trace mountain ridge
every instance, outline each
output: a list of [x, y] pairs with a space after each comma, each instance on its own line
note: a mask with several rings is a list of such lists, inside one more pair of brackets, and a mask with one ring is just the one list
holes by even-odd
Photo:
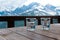
[[[14, 11], [7, 11], [7, 10], [0, 12], [0, 16], [30, 16], [31, 15], [31, 16], [36, 16], [37, 15], [37, 16], [41, 16], [42, 15], [43, 16], [43, 15], [47, 15], [48, 17], [49, 15], [53, 15], [52, 13], [54, 13], [56, 15], [58, 13], [58, 16], [60, 13], [58, 13], [58, 9], [57, 10], [55, 10], [57, 7], [54, 6], [53, 5], [47, 4], [48, 5], [42, 6], [42, 5], [36, 2], [32, 2], [32, 3], [30, 3], [29, 5], [26, 6], [26, 5], [24, 5], [21, 7], [20, 8], [19, 7], [15, 9]], [[37, 13], [33, 13], [36, 12], [36, 9], [37, 9]], [[41, 7], [42, 7], [42, 8]], [[60, 9], [59, 9], [60, 10]], [[60, 11], [59, 12], [60, 12]], [[57, 13], [56, 12], [57, 12]], [[51, 14], [50, 14], [51, 13]]]

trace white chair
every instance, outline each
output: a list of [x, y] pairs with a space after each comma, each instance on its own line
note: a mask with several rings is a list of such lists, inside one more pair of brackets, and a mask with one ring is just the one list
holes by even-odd
[[28, 30], [33, 29], [31, 30], [35, 29], [35, 28], [37, 24], [37, 19], [35, 18], [26, 18], [26, 25]]
[[43, 31], [44, 30], [49, 30], [50, 28], [50, 18], [41, 18], [41, 23]]

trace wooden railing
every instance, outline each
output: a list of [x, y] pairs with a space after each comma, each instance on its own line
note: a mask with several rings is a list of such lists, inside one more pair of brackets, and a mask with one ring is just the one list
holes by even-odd
[[54, 18], [58, 19], [58, 23], [60, 23], [60, 16], [0, 16], [0, 21], [7, 21], [8, 22], [7, 26], [8, 24], [8, 28], [13, 27], [14, 27], [14, 21], [23, 20], [24, 20], [24, 24], [26, 27], [26, 18], [37, 18], [38, 22], [38, 26], [39, 24], [40, 26], [41, 22], [40, 18], [51, 18], [51, 24], [52, 22], [53, 17]]

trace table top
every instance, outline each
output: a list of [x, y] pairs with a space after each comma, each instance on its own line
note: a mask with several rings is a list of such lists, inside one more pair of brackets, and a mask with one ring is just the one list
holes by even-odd
[[37, 28], [33, 31], [29, 31], [25, 30], [27, 29], [26, 25], [25, 27], [18, 27], [12, 28], [0, 29], [0, 40], [60, 40], [60, 24], [51, 24], [50, 30], [46, 31], [45, 30], [41, 30], [41, 27], [43, 26], [39, 25], [35, 27]]

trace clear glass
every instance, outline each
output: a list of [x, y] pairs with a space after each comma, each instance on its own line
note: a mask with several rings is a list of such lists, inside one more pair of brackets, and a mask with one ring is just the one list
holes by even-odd
[[58, 19], [57, 18], [53, 18], [52, 22], [53, 20], [53, 24], [54, 24], [58, 23]]
[[7, 21], [3, 21], [1, 22], [0, 23], [0, 29], [7, 28], [7, 23], [8, 25]]
[[31, 30], [31, 31], [35, 30], [35, 28], [37, 24], [37, 19], [35, 18], [26, 18], [26, 22], [27, 30]]
[[41, 18], [41, 23], [43, 31], [44, 30], [49, 30], [50, 28], [50, 18]]
[[24, 27], [24, 20], [18, 20], [20, 21], [15, 21], [14, 23], [15, 27]]

